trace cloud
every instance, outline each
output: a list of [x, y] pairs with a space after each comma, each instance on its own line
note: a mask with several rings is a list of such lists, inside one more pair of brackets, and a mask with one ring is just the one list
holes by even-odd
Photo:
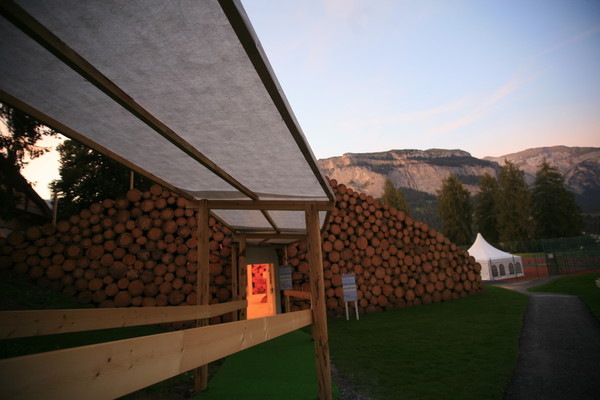
[[491, 112], [497, 104], [521, 90], [543, 73], [543, 69], [534, 70], [536, 63], [544, 56], [558, 50], [584, 38], [600, 33], [600, 25], [582, 32], [547, 48], [529, 57], [516, 71], [510, 79], [505, 82], [492, 93], [483, 99], [467, 113], [461, 117], [436, 129], [427, 136], [432, 136], [456, 130], [469, 125], [483, 118]]
[[527, 77], [522, 74], [517, 73], [493, 92], [478, 102], [471, 110], [461, 117], [434, 130], [429, 136], [431, 136], [455, 130], [471, 124], [483, 118], [491, 112], [497, 104], [515, 93], [530, 82], [532, 78]]
[[600, 24], [560, 42], [541, 51], [533, 56], [532, 59], [537, 59], [542, 57], [546, 55], [569, 45], [582, 39], [586, 38], [595, 34], [600, 33]]

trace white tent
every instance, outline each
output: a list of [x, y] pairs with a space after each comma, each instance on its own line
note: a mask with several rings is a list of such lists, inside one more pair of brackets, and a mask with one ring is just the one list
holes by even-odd
[[468, 249], [468, 253], [475, 258], [478, 263], [482, 265], [481, 276], [482, 280], [500, 280], [517, 277], [524, 276], [521, 257], [497, 249], [487, 242], [479, 232], [472, 246]]

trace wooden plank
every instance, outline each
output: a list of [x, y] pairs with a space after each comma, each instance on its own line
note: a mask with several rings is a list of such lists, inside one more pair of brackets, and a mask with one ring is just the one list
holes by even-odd
[[[197, 233], [198, 248], [197, 263], [198, 263], [196, 292], [198, 305], [208, 305], [210, 301], [209, 284], [209, 230], [209, 208], [206, 200], [201, 200], [197, 212], [197, 223], [198, 235]], [[194, 388], [196, 392], [206, 390], [208, 383], [208, 364], [204, 364], [194, 371]], [[204, 319], [197, 319], [196, 326], [204, 326], [208, 325], [208, 321], [205, 317]]]
[[[234, 301], [239, 301], [240, 297], [238, 282], [239, 277], [239, 273], [238, 259], [239, 249], [238, 245], [234, 244], [232, 245], [231, 260], [231, 285], [232, 297]], [[239, 313], [237, 310], [232, 313], [232, 321], [237, 321], [239, 318]]]
[[58, 194], [56, 190], [55, 190], [53, 194], [53, 199], [52, 218], [52, 224], [55, 228], [57, 223], [58, 209]]
[[281, 232], [280, 230], [270, 215], [267, 210], [261, 210], [261, 212], [263, 216], [271, 226], [276, 233], [278, 234]]
[[256, 45], [260, 42], [251, 28], [252, 25], [242, 7], [240, 3], [228, 0], [219, 0], [219, 3], [253, 65], [265, 88], [279, 112], [282, 119], [288, 128], [295, 142], [325, 193], [330, 200], [334, 200], [335, 196], [332, 189], [317, 163], [316, 159], [299, 125], [270, 65], [266, 56], [263, 51], [261, 46]]
[[130, 170], [129, 177], [129, 190], [135, 189], [134, 188], [134, 182], [135, 174], [133, 170]]
[[0, 335], [1, 339], [24, 337], [103, 329], [164, 323], [210, 318], [247, 307], [247, 302], [243, 300], [212, 305], [171, 307], [124, 308], [72, 309], [50, 310], [0, 311]]
[[66, 136], [118, 162], [124, 166], [138, 173], [189, 200], [195, 199], [190, 194], [174, 186], [151, 173], [134, 164], [105, 147], [89, 139], [83, 134], [65, 125], [23, 102], [4, 91], [0, 89], [0, 100], [22, 111], [40, 121], [45, 125]]
[[[240, 272], [239, 283], [239, 300], [247, 300], [247, 294], [247, 255], [246, 236], [242, 234], [239, 238], [239, 249], [238, 258], [239, 256], [238, 267]], [[240, 310], [239, 320], [246, 320], [247, 316], [247, 308], [245, 308]]]
[[[283, 233], [279, 234], [275, 233], [243, 233], [247, 239], [264, 239], [268, 240], [272, 239], [289, 240], [301, 240], [306, 239], [307, 235], [303, 233], [291, 234], [287, 234]], [[234, 233], [234, 238], [238, 238], [240, 234], [238, 233]]]
[[124, 91], [85, 59], [14, 2], [0, 2], [0, 13], [22, 31], [92, 84], [107, 95], [133, 115], [186, 154], [239, 191], [251, 199], [258, 199], [257, 195], [230, 175], [175, 132], [143, 107]]
[[332, 201], [288, 200], [257, 200], [253, 201], [247, 200], [209, 200], [209, 208], [213, 210], [270, 210], [293, 211], [304, 211], [308, 203], [316, 205], [318, 211], [332, 211], [336, 203]]
[[[284, 290], [284, 311], [285, 313], [289, 313], [291, 311], [290, 296], [286, 295]], [[284, 245], [283, 250], [283, 265], [287, 265], [288, 263], [288, 256], [287, 251], [288, 247]]]
[[208, 363], [310, 324], [313, 318], [309, 309], [297, 312], [264, 318], [190, 329], [51, 352], [0, 360], [0, 374], [2, 381], [0, 388], [0, 399], [94, 400], [113, 399]]
[[326, 301], [324, 285], [323, 268], [322, 247], [318, 209], [315, 204], [309, 204], [306, 210], [306, 224], [308, 236], [308, 259], [310, 271], [310, 286], [312, 303], [313, 321], [313, 336], [315, 344], [317, 377], [319, 390], [319, 398], [322, 400], [332, 400], [332, 391], [330, 359], [327, 325], [326, 305]]
[[311, 298], [311, 292], [307, 292], [295, 290], [285, 290], [284, 293], [284, 295], [292, 297], [303, 298], [301, 299], [306, 299], [310, 300]]

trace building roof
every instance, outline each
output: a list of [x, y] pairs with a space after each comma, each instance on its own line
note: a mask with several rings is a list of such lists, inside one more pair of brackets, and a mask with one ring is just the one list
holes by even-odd
[[[326, 222], [325, 211], [333, 207], [334, 196], [287, 101], [239, 1], [218, 0], [188, 1], [109, 0], [95, 1], [67, 0], [52, 2], [18, 0], [1, 3], [0, 10], [5, 18], [0, 21], [0, 100], [22, 109], [65, 135], [78, 140], [191, 199], [217, 201], [264, 202], [263, 210], [211, 209], [215, 215], [234, 229], [245, 232], [305, 233], [303, 202], [319, 201], [322, 225]], [[294, 210], [277, 210], [270, 201], [295, 203]]]

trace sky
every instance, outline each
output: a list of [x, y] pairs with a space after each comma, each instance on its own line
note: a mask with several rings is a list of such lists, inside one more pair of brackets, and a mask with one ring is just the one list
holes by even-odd
[[531, 148], [556, 145], [600, 147], [600, 0], [443, 0], [439, 1], [423, 0], [242, 0], [243, 5], [285, 94], [317, 158], [339, 156], [345, 153], [376, 152], [394, 149], [462, 149], [477, 157], [499, 156]]
[[[535, 147], [559, 145], [600, 147], [600, 0], [278, 0], [241, 0], [283, 91], [317, 159], [352, 153], [388, 151], [394, 149], [462, 149], [476, 157], [499, 156]], [[49, 181], [56, 178], [57, 154], [51, 153], [31, 162], [24, 174], [44, 198], [51, 198], [46, 188]]]

